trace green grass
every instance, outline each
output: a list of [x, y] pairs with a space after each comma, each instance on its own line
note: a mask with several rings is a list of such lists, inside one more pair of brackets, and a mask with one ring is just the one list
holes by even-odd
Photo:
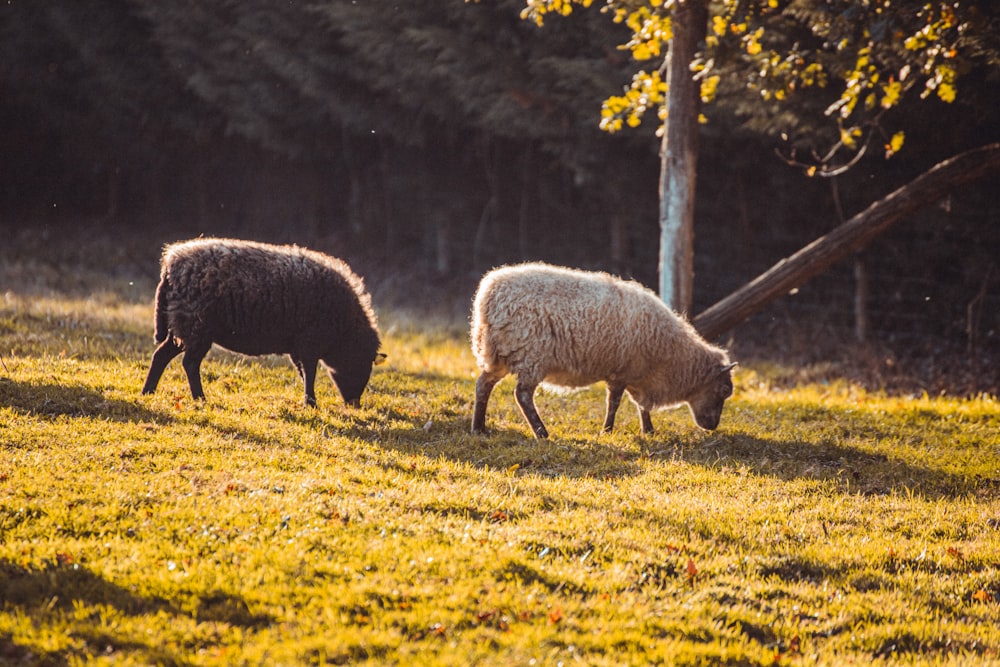
[[327, 377], [318, 382], [319, 409], [304, 408], [298, 379], [283, 358], [250, 359], [215, 350], [203, 366], [207, 401], [192, 402], [178, 361], [170, 365], [155, 396], [138, 396], [152, 347], [149, 281], [96, 291], [32, 289], [0, 296], [0, 664], [443, 664], [868, 664], [874, 662], [928, 664], [1000, 663], [1000, 402], [990, 397], [967, 399], [875, 395], [840, 381], [783, 388], [772, 386], [773, 368], [741, 368], [719, 432], [699, 432], [683, 409], [654, 414], [657, 436], [641, 436], [632, 406], [623, 406], [617, 434], [597, 435], [603, 414], [603, 388], [537, 399], [553, 439], [534, 441], [514, 404], [510, 379], [497, 386], [489, 414], [490, 438], [469, 435], [475, 368], [462, 331], [382, 314], [389, 364], [377, 368], [360, 409], [346, 409]]

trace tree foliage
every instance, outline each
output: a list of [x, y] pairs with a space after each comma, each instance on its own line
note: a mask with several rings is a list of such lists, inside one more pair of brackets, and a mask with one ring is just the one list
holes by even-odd
[[[710, 4], [711, 18], [702, 53], [691, 63], [705, 102], [717, 100], [755, 130], [782, 136], [794, 160], [803, 151], [802, 163], [810, 173], [836, 174], [860, 158], [872, 146], [881, 147], [888, 158], [902, 149], [906, 135], [890, 112], [909, 109], [930, 97], [952, 104], [963, 92], [961, 79], [976, 70], [992, 72], [1000, 60], [1000, 19], [994, 6], [972, 0], [901, 3], [890, 0], [722, 0]], [[631, 38], [619, 47], [630, 52], [640, 67], [622, 95], [608, 97], [601, 112], [601, 127], [612, 132], [639, 125], [647, 111], [654, 109], [660, 122], [666, 117], [664, 82], [660, 65], [672, 35], [671, 12], [676, 0], [607, 0], [602, 9], [631, 30]], [[548, 14], [569, 15], [574, 4], [589, 7], [593, 0], [528, 0], [522, 16], [541, 24]]]

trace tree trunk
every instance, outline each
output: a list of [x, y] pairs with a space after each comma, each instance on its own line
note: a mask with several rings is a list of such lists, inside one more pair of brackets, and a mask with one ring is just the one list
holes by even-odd
[[856, 340], [863, 343], [868, 340], [870, 328], [870, 321], [868, 308], [870, 285], [870, 278], [867, 259], [864, 254], [860, 253], [854, 257], [854, 331]]
[[661, 153], [660, 204], [660, 251], [659, 266], [661, 298], [676, 311], [686, 313], [691, 306], [693, 275], [693, 225], [699, 128], [700, 89], [690, 70], [690, 65], [706, 32], [708, 13], [707, 7], [702, 0], [677, 0], [672, 13], [673, 35], [666, 60], [667, 76], [667, 111]]
[[[870, 283], [867, 259], [863, 253], [859, 252], [854, 256], [854, 293], [853, 304], [855, 337], [857, 341], [863, 343], [867, 341], [869, 332], [869, 315], [868, 308]], [[838, 176], [832, 176], [830, 180], [832, 200], [836, 214], [837, 226], [846, 223], [839, 191]]]
[[770, 269], [695, 317], [692, 322], [701, 334], [710, 340], [716, 338], [791, 289], [800, 286], [848, 255], [862, 248], [896, 222], [919, 209], [938, 200], [959, 186], [969, 183], [1000, 168], [1000, 142], [961, 153], [938, 164], [909, 183], [869, 207], [832, 231], [791, 256], [780, 261]]

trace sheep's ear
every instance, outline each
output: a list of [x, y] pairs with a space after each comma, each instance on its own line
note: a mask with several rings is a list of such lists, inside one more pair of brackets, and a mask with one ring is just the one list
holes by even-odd
[[730, 371], [738, 365], [738, 362], [733, 362], [729, 364], [724, 366], [720, 370], [720, 374], [728, 373]]
[[373, 365], [381, 365], [385, 363], [387, 359], [387, 354], [382, 352], [378, 352], [373, 362]]

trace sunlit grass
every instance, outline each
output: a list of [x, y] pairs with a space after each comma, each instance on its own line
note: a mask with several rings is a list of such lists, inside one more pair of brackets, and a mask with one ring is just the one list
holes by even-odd
[[70, 296], [7, 292], [0, 305], [0, 664], [531, 664], [867, 664], [881, 660], [923, 664], [997, 662], [1000, 639], [1000, 408], [998, 400], [874, 395], [842, 381], [777, 389], [764, 369], [742, 368], [719, 432], [701, 432], [683, 409], [655, 414], [656, 436], [641, 436], [632, 406], [623, 406], [616, 434], [600, 436], [604, 389], [538, 396], [552, 439], [533, 441], [513, 401], [511, 380], [497, 385], [488, 417], [492, 437], [469, 435], [475, 368], [463, 330], [381, 314], [389, 363], [377, 368], [359, 409], [346, 408], [327, 377], [317, 383], [318, 409], [303, 407], [300, 382], [284, 358], [249, 359], [215, 349], [203, 365], [207, 401], [192, 402], [178, 361], [171, 364], [154, 396], [138, 396], [152, 347], [151, 306], [120, 292]]

